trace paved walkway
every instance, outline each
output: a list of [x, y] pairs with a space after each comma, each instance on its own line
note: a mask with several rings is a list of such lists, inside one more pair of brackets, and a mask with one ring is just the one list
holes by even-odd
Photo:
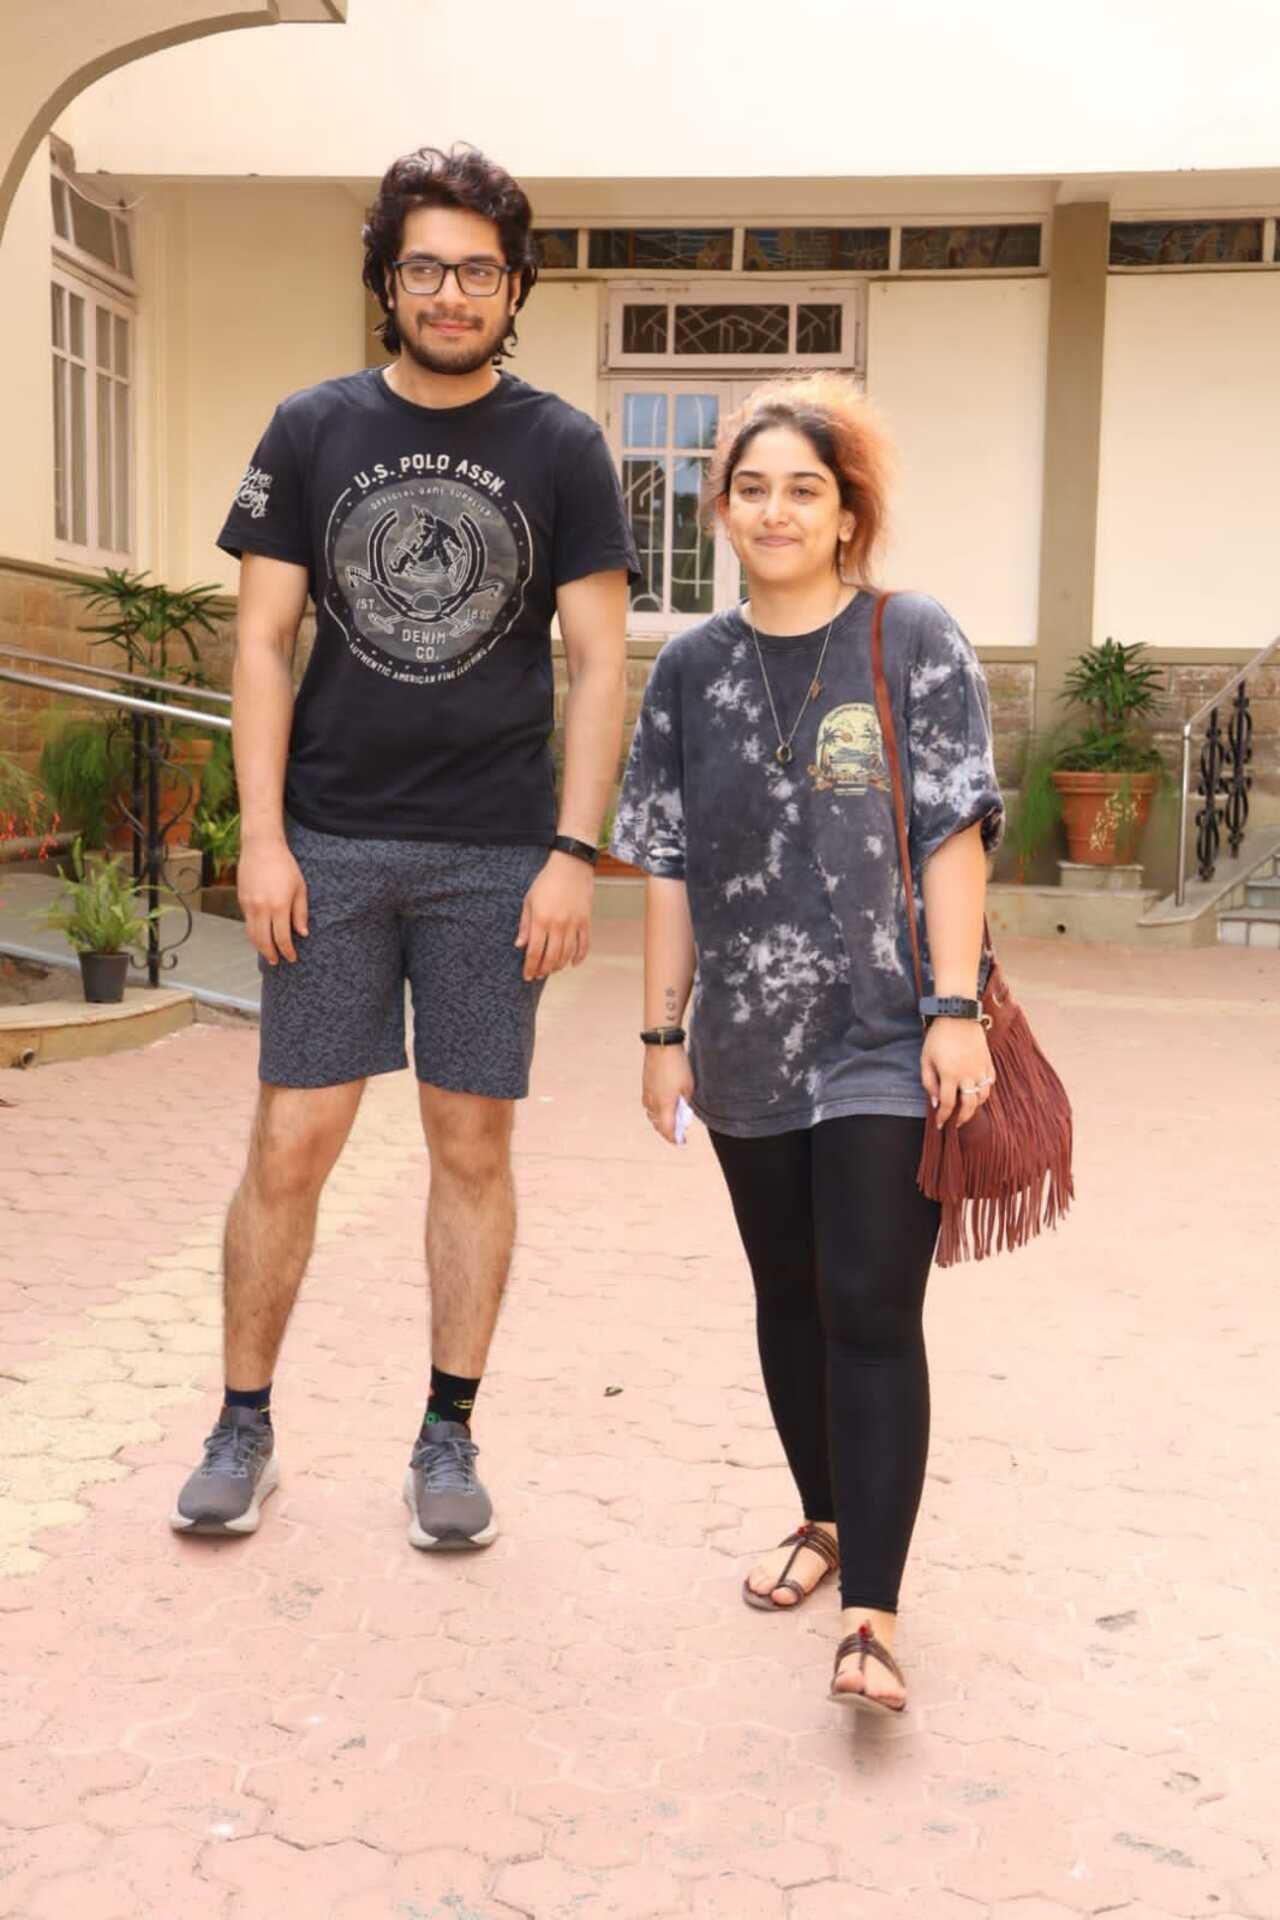
[[487, 1555], [432, 1559], [408, 1548], [397, 1488], [425, 1386], [418, 1203], [424, 1164], [405, 1075], [374, 1085], [327, 1199], [318, 1252], [278, 1381], [283, 1482], [258, 1536], [235, 1544], [175, 1538], [163, 1517], [211, 1419], [217, 1376], [217, 1237], [252, 1102], [253, 1033], [200, 1025], [142, 1052], [0, 1080], [0, 1373], [0, 1914], [28, 1920], [268, 1920], [290, 1909], [331, 1920], [1062, 1920], [1077, 1914], [1275, 1920], [1277, 1483], [1276, 1092], [1280, 1071], [1280, 963], [1228, 950], [1148, 956], [1011, 943], [1006, 957], [1078, 1099], [1080, 1203], [1068, 1231], [1022, 1256], [937, 1277], [930, 1305], [936, 1436], [900, 1636], [913, 1705], [901, 1722], [852, 1721], [824, 1700], [837, 1607], [829, 1587], [793, 1619], [747, 1612], [737, 1594], [748, 1556], [796, 1517], [756, 1374], [744, 1271], [704, 1136], [677, 1155], [649, 1134], [635, 1103], [636, 927], [604, 924], [595, 960], [548, 992], [536, 1084], [518, 1130], [522, 1219], [516, 1273], [477, 1420], [504, 1533]]

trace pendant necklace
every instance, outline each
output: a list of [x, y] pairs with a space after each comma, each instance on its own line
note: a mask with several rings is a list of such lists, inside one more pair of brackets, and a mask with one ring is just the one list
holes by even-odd
[[833, 614], [824, 635], [816, 667], [799, 712], [789, 732], [784, 736], [766, 669], [758, 635], [753, 623], [748, 620], [758, 663], [778, 741], [773, 757], [780, 766], [787, 766], [793, 759], [793, 742], [809, 705], [822, 691], [821, 673], [835, 621], [842, 609], [838, 608]]

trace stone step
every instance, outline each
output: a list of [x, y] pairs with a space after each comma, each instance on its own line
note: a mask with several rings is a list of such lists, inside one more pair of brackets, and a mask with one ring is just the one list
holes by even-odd
[[1280, 876], [1270, 876], [1254, 875], [1245, 884], [1245, 894], [1244, 907], [1248, 909], [1280, 909]]
[[74, 987], [68, 977], [68, 999], [0, 1008], [0, 1067], [27, 1067], [99, 1056], [149, 1044], [194, 1021], [196, 1005], [190, 992], [167, 989], [127, 988], [123, 1002], [111, 1004], [93, 1003], [71, 997]]
[[1220, 943], [1262, 949], [1280, 950], [1280, 907], [1274, 909], [1240, 908], [1220, 913], [1218, 917], [1218, 936]]

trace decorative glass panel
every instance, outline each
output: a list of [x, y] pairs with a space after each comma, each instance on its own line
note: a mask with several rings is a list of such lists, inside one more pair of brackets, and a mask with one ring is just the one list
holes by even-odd
[[624, 422], [623, 433], [624, 445], [629, 448], [654, 448], [665, 449], [667, 444], [667, 397], [666, 393], [637, 392], [624, 395]]
[[753, 356], [786, 355], [789, 350], [789, 306], [785, 303], [730, 305], [677, 305], [675, 309], [675, 351], [680, 354]]
[[128, 390], [123, 384], [116, 383], [114, 388], [115, 414], [114, 444], [115, 450], [115, 519], [117, 550], [126, 553], [130, 544], [129, 487], [129, 451]]
[[675, 421], [675, 445], [682, 449], [708, 449], [714, 446], [719, 423], [720, 398], [715, 395], [693, 394], [678, 394], [676, 398]]
[[74, 223], [74, 238], [78, 246], [106, 264], [115, 266], [115, 256], [112, 220], [111, 212], [73, 191], [71, 198]]
[[797, 307], [797, 355], [839, 354], [842, 348], [843, 308], [838, 304], [802, 304]]
[[575, 270], [578, 263], [578, 234], [576, 228], [559, 228], [555, 229], [535, 229], [533, 235], [536, 257], [540, 266], [550, 270]]
[[1034, 268], [1040, 265], [1040, 226], [1032, 224], [1009, 225], [905, 227], [902, 232], [900, 265], [904, 271], [998, 268]]
[[668, 350], [669, 330], [667, 305], [634, 305], [627, 303], [623, 310], [623, 353], [665, 354]]
[[733, 229], [593, 229], [589, 236], [589, 266], [596, 269], [728, 271], [732, 268]]
[[714, 611], [714, 537], [703, 532], [698, 523], [698, 511], [702, 484], [707, 462], [697, 457], [677, 457], [674, 464], [671, 607], [677, 613], [704, 614]]
[[888, 227], [860, 228], [792, 228], [747, 229], [744, 238], [744, 267], [750, 271], [886, 271], [890, 265], [890, 233]]
[[1139, 222], [1113, 223], [1110, 230], [1110, 264], [1120, 266], [1261, 262], [1263, 224], [1260, 219], [1235, 220]]
[[112, 448], [112, 382], [106, 375], [99, 373], [96, 380], [97, 412], [96, 424], [98, 545], [104, 550], [113, 551], [115, 546], [112, 513], [112, 483], [113, 471]]
[[666, 464], [663, 459], [625, 457], [622, 463], [622, 483], [624, 500], [638, 551], [641, 580], [630, 588], [630, 605], [636, 612], [663, 612], [666, 481]]
[[71, 510], [71, 540], [78, 545], [86, 545], [88, 536], [87, 491], [87, 431], [85, 369], [77, 364], [70, 367], [71, 395], [70, 442], [69, 446]]
[[67, 383], [67, 362], [56, 357], [53, 365], [54, 446], [55, 527], [56, 536], [60, 541], [70, 538], [67, 508], [67, 478], [66, 455], [67, 411], [66, 395]]

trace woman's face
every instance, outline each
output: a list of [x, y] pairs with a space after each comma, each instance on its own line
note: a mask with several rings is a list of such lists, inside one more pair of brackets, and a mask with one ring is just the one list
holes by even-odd
[[837, 479], [805, 435], [783, 424], [762, 429], [748, 443], [733, 474], [727, 498], [718, 507], [731, 543], [747, 571], [748, 579], [773, 587], [808, 584], [837, 568], [839, 545], [853, 535], [855, 520], [851, 511], [842, 505]]

